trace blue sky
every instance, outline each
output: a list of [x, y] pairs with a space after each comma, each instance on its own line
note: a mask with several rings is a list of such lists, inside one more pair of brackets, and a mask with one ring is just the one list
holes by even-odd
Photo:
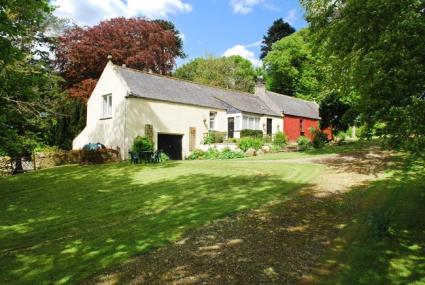
[[109, 18], [121, 16], [127, 17], [144, 16], [151, 18], [161, 18], [171, 20], [183, 35], [185, 53], [186, 51], [188, 58], [177, 62], [178, 66], [193, 58], [210, 54], [216, 56], [238, 54], [250, 60], [255, 64], [259, 64], [258, 58], [260, 51], [260, 40], [274, 20], [282, 18], [291, 24], [297, 30], [308, 25], [303, 18], [303, 10], [298, 0], [56, 0], [52, 3], [57, 6], [56, 15], [72, 19], [81, 25], [92, 25]]

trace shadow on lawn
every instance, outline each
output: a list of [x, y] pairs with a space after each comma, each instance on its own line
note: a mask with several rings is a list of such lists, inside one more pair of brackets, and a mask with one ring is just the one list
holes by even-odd
[[[136, 257], [104, 274], [85, 280], [84, 284], [300, 284], [422, 284], [425, 280], [425, 210], [425, 167], [420, 162], [408, 159], [404, 164], [396, 163], [392, 165], [395, 173], [392, 177], [355, 187], [348, 193], [317, 197], [306, 191], [299, 192], [290, 200], [280, 200], [266, 207], [222, 220], [190, 233], [178, 243]], [[391, 235], [377, 235], [373, 230], [377, 224], [384, 222], [373, 214], [386, 212], [389, 208], [394, 211], [389, 220]]]
[[356, 187], [350, 192], [342, 196], [338, 205], [339, 211], [346, 216], [346, 227], [332, 245], [332, 249], [322, 264], [318, 266], [314, 277], [310, 280], [312, 284], [425, 284], [425, 219], [425, 164], [425, 160], [409, 157], [402, 163], [396, 163], [393, 167], [394, 173], [393, 177], [370, 183], [367, 187], [363, 186]]
[[[18, 178], [13, 177], [9, 180], [8, 189], [2, 189], [3, 198], [0, 203], [0, 264], [2, 268], [0, 275], [0, 284], [56, 284], [75, 283], [87, 275], [124, 261], [133, 255], [178, 239], [189, 229], [208, 223], [215, 219], [246, 209], [256, 207], [279, 196], [286, 195], [306, 185], [299, 183], [290, 183], [277, 176], [257, 175], [211, 175], [204, 173], [178, 176], [167, 180], [166, 171], [162, 181], [148, 183], [134, 179], [135, 172], [142, 171], [147, 168], [123, 164], [80, 167], [67, 167], [48, 170]], [[169, 163], [163, 166], [153, 166], [164, 169], [175, 167], [179, 163]], [[147, 179], [153, 173], [146, 172]]]

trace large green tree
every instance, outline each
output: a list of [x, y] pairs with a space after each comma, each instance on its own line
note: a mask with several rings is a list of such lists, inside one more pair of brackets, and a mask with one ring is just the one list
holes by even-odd
[[271, 26], [269, 28], [266, 35], [263, 36], [260, 58], [261, 59], [265, 58], [270, 50], [272, 49], [272, 45], [279, 40], [285, 37], [290, 35], [295, 32], [295, 30], [290, 24], [286, 22], [281, 18], [276, 20], [275, 20]]
[[248, 92], [253, 92], [255, 84], [256, 71], [255, 71], [251, 62], [239, 56], [221, 57], [215, 57], [209, 56], [204, 58], [197, 58], [180, 67], [175, 71], [174, 76], [198, 83], [219, 87], [233, 89]]
[[425, 2], [421, 0], [341, 0], [337, 1], [329, 0], [303, 0], [311, 30], [314, 37], [315, 47], [325, 55], [331, 67], [329, 72], [341, 95], [354, 101], [360, 113], [360, 120], [367, 125], [369, 131], [379, 125], [380, 132], [391, 146], [413, 150], [423, 150], [425, 146], [425, 54], [424, 50], [425, 42]]
[[264, 59], [264, 65], [266, 66], [267, 76], [266, 78], [268, 89], [272, 91], [298, 97], [307, 97], [311, 99], [319, 99], [321, 92], [321, 64], [319, 56], [313, 53], [308, 38], [308, 30], [304, 29], [280, 40], [274, 44], [272, 49]]
[[52, 10], [48, 0], [31, 1], [25, 0], [0, 0], [0, 69], [12, 61], [22, 57], [25, 52], [30, 50], [39, 33], [44, 27], [46, 19]]
[[44, 32], [50, 19], [51, 7], [48, 1], [15, 1], [2, 1], [0, 9], [0, 32], [1, 36], [0, 47], [0, 154], [17, 155], [28, 154], [38, 144], [43, 144], [48, 138], [48, 129], [52, 125], [54, 117], [58, 115], [56, 111], [56, 104], [59, 93], [60, 77], [56, 76], [50, 67], [50, 63], [45, 55], [39, 48], [47, 43]]
[[295, 33], [276, 42], [273, 47], [264, 60], [266, 71], [266, 83], [269, 90], [309, 100], [313, 100], [320, 104], [321, 122], [321, 127], [330, 127], [335, 131], [346, 130], [349, 124], [353, 122], [353, 113], [351, 109], [351, 102], [340, 97], [338, 91], [333, 84], [329, 76], [329, 66], [321, 53], [313, 49], [310, 34], [308, 29], [304, 29]]

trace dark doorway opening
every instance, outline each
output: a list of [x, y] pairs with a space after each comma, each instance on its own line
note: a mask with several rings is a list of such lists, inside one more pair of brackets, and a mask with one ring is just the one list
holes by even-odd
[[267, 118], [267, 122], [266, 131], [267, 135], [272, 135], [272, 120], [271, 118]]
[[234, 138], [234, 117], [229, 117], [228, 120], [228, 138]]
[[164, 153], [168, 155], [171, 160], [181, 160], [182, 158], [182, 135], [162, 134], [158, 134], [158, 150], [162, 150]]

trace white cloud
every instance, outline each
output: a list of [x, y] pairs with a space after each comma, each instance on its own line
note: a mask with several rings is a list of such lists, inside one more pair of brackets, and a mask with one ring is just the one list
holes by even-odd
[[246, 46], [238, 44], [231, 48], [227, 49], [224, 54], [226, 57], [234, 55], [238, 55], [248, 60], [256, 67], [260, 66], [262, 62], [255, 56], [254, 52], [250, 51], [246, 48], [248, 46]]
[[284, 21], [292, 25], [294, 25], [294, 22], [298, 20], [299, 18], [297, 14], [297, 11], [294, 9], [290, 9], [292, 10], [288, 11], [287, 15], [285, 16]]
[[230, 4], [232, 7], [234, 12], [237, 13], [242, 14], [246, 14], [250, 13], [253, 9], [253, 7], [264, 2], [264, 0], [230, 0]]
[[55, 0], [52, 2], [57, 8], [54, 13], [56, 16], [70, 18], [74, 20], [81, 25], [93, 25], [103, 20], [121, 16], [126, 17], [145, 16], [151, 18], [166, 18], [170, 14], [174, 14], [184, 12], [189, 12], [192, 10], [192, 6], [184, 1], [187, 0], [128, 0], [124, 1], [120, 0]]

